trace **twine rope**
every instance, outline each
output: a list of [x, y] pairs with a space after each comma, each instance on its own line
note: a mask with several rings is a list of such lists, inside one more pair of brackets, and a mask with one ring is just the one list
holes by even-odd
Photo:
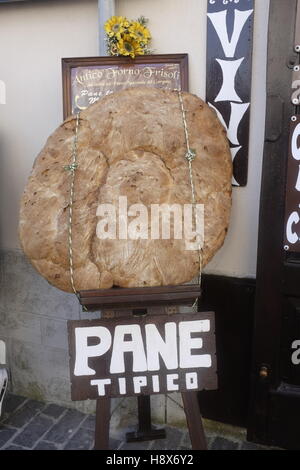
[[73, 247], [72, 249], [73, 241], [72, 225], [73, 211], [74, 193], [75, 173], [78, 167], [77, 159], [78, 141], [79, 121], [80, 113], [77, 113], [76, 116], [75, 130], [72, 151], [72, 160], [70, 165], [64, 166], [64, 170], [70, 172], [71, 178], [70, 190], [69, 207], [68, 247], [69, 253], [69, 262], [70, 280], [73, 291], [78, 297], [78, 293], [75, 287], [74, 279], [73, 258]]
[[[192, 162], [196, 159], [196, 151], [190, 147], [190, 143], [186, 116], [181, 89], [177, 89], [180, 105], [182, 117], [184, 131], [187, 151], [185, 155], [185, 159], [187, 160], [188, 164], [189, 173], [189, 177], [191, 189], [192, 201], [193, 211], [195, 215], [195, 219], [196, 229], [198, 226], [198, 216], [196, 208], [196, 198], [194, 182]], [[196, 233], [196, 236], [199, 236], [198, 256], [199, 266], [198, 280], [199, 286], [201, 289], [202, 277], [202, 271], [203, 255], [201, 246], [200, 235]], [[196, 305], [198, 298], [197, 298], [192, 308], [196, 307]]]

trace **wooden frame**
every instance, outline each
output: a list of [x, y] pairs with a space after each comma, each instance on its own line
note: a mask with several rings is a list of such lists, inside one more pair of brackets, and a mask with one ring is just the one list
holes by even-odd
[[89, 310], [93, 310], [117, 308], [121, 303], [123, 308], [143, 308], [160, 305], [188, 305], [192, 306], [197, 298], [201, 297], [201, 292], [199, 284], [186, 284], [188, 285], [170, 286], [147, 287], [133, 288], [119, 288], [95, 290], [84, 291], [80, 291], [80, 303], [84, 306], [88, 306]]
[[188, 91], [188, 54], [166, 54], [164, 55], [153, 55], [139, 56], [134, 59], [127, 57], [111, 57], [113, 56], [104, 57], [62, 58], [62, 65], [63, 95], [63, 113], [64, 119], [75, 111], [80, 109], [84, 109], [101, 97], [118, 90], [123, 89], [129, 86], [154, 86], [164, 88], [178, 88], [180, 85], [182, 90]]

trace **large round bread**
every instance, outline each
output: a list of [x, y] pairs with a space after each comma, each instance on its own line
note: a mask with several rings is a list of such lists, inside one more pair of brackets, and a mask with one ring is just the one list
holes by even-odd
[[[186, 251], [185, 239], [181, 240], [101, 240], [97, 235], [97, 209], [100, 203], [118, 203], [119, 196], [127, 196], [129, 205], [142, 202], [148, 209], [153, 204], [190, 204], [192, 200], [182, 115], [177, 91], [145, 87], [128, 89], [109, 95], [81, 113], [79, 123], [77, 168], [75, 175], [73, 214], [73, 253], [74, 279], [76, 290], [109, 288], [113, 286], [129, 287], [140, 286], [174, 285], [188, 282], [196, 276], [199, 270], [199, 260], [198, 251]], [[71, 163], [76, 119], [73, 115], [67, 119], [49, 138], [45, 146], [37, 158], [21, 201], [19, 232], [22, 248], [38, 272], [52, 284], [62, 290], [72, 292], [70, 278], [68, 236], [71, 173], [63, 168]], [[203, 250], [203, 267], [210, 260], [223, 243], [228, 228], [231, 204], [232, 163], [226, 133], [213, 110], [194, 94], [182, 93], [191, 147], [198, 152], [193, 164], [196, 201], [205, 206], [205, 242]]]

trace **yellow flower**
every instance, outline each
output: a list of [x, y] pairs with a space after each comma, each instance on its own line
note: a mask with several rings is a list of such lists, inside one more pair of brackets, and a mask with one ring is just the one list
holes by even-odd
[[121, 35], [124, 31], [125, 27], [124, 24], [128, 23], [128, 21], [125, 17], [121, 16], [113, 16], [108, 20], [107, 20], [104, 26], [105, 27], [105, 31], [109, 37], [113, 37], [114, 36], [118, 38], [116, 39], [120, 39]]
[[133, 22], [132, 22], [129, 28], [129, 34], [134, 38], [139, 41], [145, 43], [146, 45], [151, 38], [150, 30], [137, 21]]
[[140, 45], [139, 41], [136, 40], [129, 35], [131, 34], [126, 34], [119, 40], [118, 44], [118, 48], [119, 54], [125, 56], [129, 56], [133, 58], [137, 55], [144, 55], [144, 51]]

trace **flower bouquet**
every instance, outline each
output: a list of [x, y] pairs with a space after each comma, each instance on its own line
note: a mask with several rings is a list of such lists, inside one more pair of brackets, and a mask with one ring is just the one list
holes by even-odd
[[107, 49], [108, 54], [114, 56], [129, 56], [133, 58], [138, 55], [150, 54], [151, 52], [148, 47], [151, 37], [150, 31], [147, 27], [148, 20], [142, 16], [137, 21], [129, 21], [126, 17], [120, 16], [113, 16], [105, 23], [104, 28], [106, 33]]

